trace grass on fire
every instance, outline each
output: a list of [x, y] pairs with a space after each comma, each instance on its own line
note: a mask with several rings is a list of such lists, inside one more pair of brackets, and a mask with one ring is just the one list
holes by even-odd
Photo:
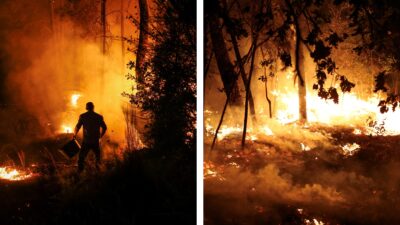
[[[312, 126], [306, 129], [293, 129], [286, 127], [284, 132], [247, 142], [247, 146], [243, 151], [240, 147], [241, 135], [232, 135], [219, 142], [214, 150], [209, 152], [211, 139], [206, 139], [205, 154], [205, 224], [209, 225], [220, 224], [304, 224], [346, 224], [398, 224], [400, 221], [398, 200], [400, 199], [400, 152], [398, 146], [400, 142], [400, 136], [375, 136], [358, 134], [353, 134], [354, 128], [344, 127]], [[343, 146], [356, 143], [360, 147], [350, 155], [343, 150]]]
[[0, 194], [12, 194], [14, 199], [11, 205], [1, 207], [12, 207], [5, 213], [0, 213], [1, 217], [9, 224], [151, 224], [167, 223], [172, 224], [194, 224], [196, 212], [196, 196], [195, 165], [195, 158], [193, 152], [176, 151], [174, 154], [164, 155], [149, 149], [129, 152], [124, 155], [121, 160], [110, 160], [104, 163], [100, 172], [94, 172], [94, 165], [88, 165], [88, 169], [78, 178], [76, 174], [76, 167], [57, 168], [53, 176], [44, 176], [31, 182], [6, 184], [7, 192], [0, 192]]

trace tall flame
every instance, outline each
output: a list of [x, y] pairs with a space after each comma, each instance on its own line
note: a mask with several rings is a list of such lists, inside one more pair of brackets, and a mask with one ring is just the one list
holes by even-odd
[[[331, 100], [326, 101], [315, 95], [307, 95], [307, 105], [308, 121], [322, 123], [329, 125], [339, 125], [362, 126], [368, 131], [368, 134], [377, 135], [375, 134], [386, 135], [395, 135], [400, 134], [400, 110], [393, 111], [389, 110], [389, 112], [382, 114], [380, 111], [378, 106], [379, 100], [378, 96], [371, 97], [366, 100], [360, 99], [354, 94], [345, 94], [340, 100], [339, 104], [335, 104]], [[278, 111], [278, 120], [282, 123], [292, 122], [298, 119], [298, 97], [295, 93], [291, 95], [282, 95], [281, 97], [287, 108], [287, 110]]]
[[78, 102], [82, 95], [77, 93], [75, 93], [70, 96], [70, 101], [68, 105], [67, 110], [65, 113], [65, 115], [63, 118], [63, 124], [62, 124], [60, 129], [59, 132], [68, 134], [73, 132], [73, 126], [70, 124], [73, 124], [77, 113], [76, 114], [76, 109], [78, 106]]
[[[373, 96], [365, 100], [359, 98], [354, 94], [346, 94], [342, 96], [338, 105], [330, 100], [325, 100], [312, 93], [306, 96], [307, 104], [308, 123], [320, 123], [328, 126], [337, 125], [344, 125], [354, 127], [354, 134], [381, 135], [400, 135], [400, 110], [394, 111], [390, 110], [382, 115], [378, 106], [379, 100], [379, 96]], [[281, 124], [288, 124], [299, 120], [298, 97], [297, 93], [281, 93], [276, 91], [272, 93], [277, 99], [278, 109], [275, 114], [275, 119]], [[255, 129], [250, 127], [246, 139], [256, 140], [258, 134], [269, 135], [275, 135], [267, 124], [258, 124]], [[234, 126], [222, 125], [219, 131], [218, 139], [221, 140], [232, 134], [241, 134], [243, 127], [237, 124]], [[205, 123], [206, 131], [212, 134], [215, 134], [215, 127], [211, 126], [209, 118]], [[302, 146], [302, 150], [306, 150], [307, 146]], [[260, 116], [266, 113], [260, 111]], [[353, 153], [353, 150], [347, 151], [347, 149], [344, 151]]]

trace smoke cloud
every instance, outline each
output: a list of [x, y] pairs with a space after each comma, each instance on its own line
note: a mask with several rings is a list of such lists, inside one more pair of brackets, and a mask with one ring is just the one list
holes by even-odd
[[[103, 115], [109, 128], [108, 133], [109, 138], [120, 143], [124, 143], [125, 131], [125, 122], [122, 107], [127, 105], [129, 100], [121, 95], [125, 91], [129, 92], [133, 84], [132, 81], [128, 81], [125, 76], [127, 72], [126, 66], [127, 60], [134, 59], [133, 55], [125, 54], [125, 62], [122, 62], [121, 53], [121, 41], [117, 38], [107, 38], [107, 54], [103, 57], [100, 37], [93, 38], [85, 36], [87, 31], [56, 9], [53, 22], [51, 21], [49, 3], [45, 1], [31, 2], [27, 0], [25, 4], [8, 1], [0, 4], [0, 13], [4, 18], [6, 30], [2, 32], [3, 46], [2, 44], [3, 54], [7, 54], [7, 64], [4, 68], [6, 85], [5, 94], [6, 103], [22, 113], [17, 120], [22, 120], [30, 116], [30, 122], [37, 136], [47, 137], [65, 131], [65, 127], [73, 128], [77, 121], [79, 114], [85, 112], [85, 102], [92, 101], [95, 105], [95, 111]], [[108, 32], [114, 32], [118, 29], [121, 18], [115, 15], [108, 16], [109, 23]], [[79, 95], [76, 106], [72, 105], [71, 97], [74, 93]], [[133, 26], [126, 20], [127, 27], [132, 30], [127, 31], [127, 36], [134, 34]], [[15, 11], [12, 15], [2, 13], [11, 10]], [[111, 3], [108, 10], [113, 10]], [[92, 23], [93, 27], [99, 26]]]

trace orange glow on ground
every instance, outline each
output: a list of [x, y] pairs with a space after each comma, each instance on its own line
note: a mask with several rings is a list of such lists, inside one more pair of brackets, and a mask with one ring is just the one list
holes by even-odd
[[35, 175], [30, 172], [20, 170], [10, 167], [0, 167], [0, 179], [6, 180], [15, 181], [25, 180], [33, 177]]

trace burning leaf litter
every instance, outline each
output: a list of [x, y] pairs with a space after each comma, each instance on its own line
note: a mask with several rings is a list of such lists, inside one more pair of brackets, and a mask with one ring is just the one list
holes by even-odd
[[343, 146], [342, 147], [344, 155], [348, 156], [352, 156], [353, 155], [359, 150], [360, 150], [360, 145], [356, 143], [351, 143], [353, 144], [348, 143]]
[[311, 220], [307, 219], [304, 220], [305, 224], [306, 225], [325, 225], [325, 223], [321, 221], [318, 221], [318, 220], [314, 218], [314, 219]]
[[310, 147], [302, 143], [300, 143], [301, 145], [302, 150], [305, 151], [309, 151], [312, 149]]
[[221, 181], [225, 180], [225, 179], [221, 174], [220, 172], [216, 172], [221, 169], [219, 168], [218, 168], [211, 162], [207, 162], [205, 161], [203, 165], [204, 175], [204, 179], [216, 178]]
[[13, 181], [17, 181], [26, 180], [35, 176], [35, 174], [34, 174], [29, 171], [25, 171], [10, 167], [0, 167], [0, 179]]

